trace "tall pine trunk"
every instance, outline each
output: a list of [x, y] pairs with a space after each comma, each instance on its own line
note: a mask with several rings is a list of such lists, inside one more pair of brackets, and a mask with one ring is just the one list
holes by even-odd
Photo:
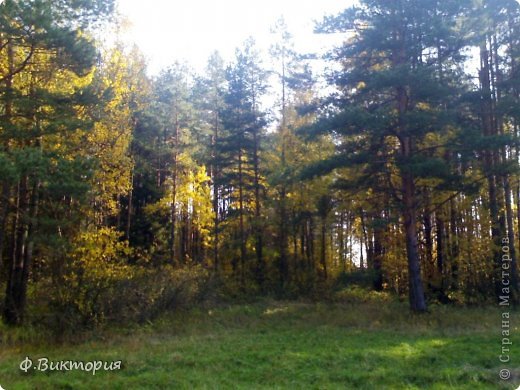
[[[7, 233], [7, 227], [9, 212], [9, 206], [11, 190], [10, 183], [4, 178], [1, 185], [2, 189], [1, 191], [0, 208], [0, 270], [2, 265]], [[12, 45], [11, 43], [7, 42], [7, 51], [8, 73], [5, 79], [5, 93], [4, 118], [6, 122], [10, 122], [12, 115], [12, 76], [14, 69], [14, 55]], [[7, 152], [9, 146], [7, 140], [5, 140], [2, 145], [3, 152]], [[2, 38], [0, 41], [0, 45], [4, 44]], [[0, 35], [0, 38], [4, 37]]]
[[28, 280], [31, 266], [34, 244], [34, 239], [35, 223], [38, 211], [38, 204], [39, 184], [34, 185], [31, 192], [29, 189], [29, 179], [26, 174], [21, 180], [18, 195], [17, 222], [13, 236], [15, 243], [13, 243], [13, 250], [9, 270], [4, 309], [4, 318], [6, 323], [13, 325], [18, 325], [22, 323], [24, 318]]
[[[421, 275], [419, 254], [418, 249], [417, 230], [416, 221], [417, 217], [414, 175], [409, 167], [402, 172], [402, 200], [406, 247], [408, 266], [408, 275], [409, 297], [410, 306], [413, 311], [422, 312], [427, 310]], [[408, 160], [412, 154], [412, 138], [408, 135], [402, 136], [401, 147], [402, 156]], [[404, 90], [400, 89], [398, 103], [399, 101], [399, 112], [403, 114], [406, 106], [405, 101]]]
[[[409, 302], [411, 310], [417, 312], [423, 312], [427, 310], [421, 274], [417, 235], [417, 206], [415, 182], [414, 175], [410, 166], [404, 166], [401, 170], [402, 202], [402, 215], [404, 224], [408, 269]], [[408, 108], [408, 98], [406, 90], [403, 86], [397, 86], [395, 90], [396, 94], [397, 113], [398, 115], [397, 122], [401, 153], [401, 156], [405, 164], [410, 162], [414, 147], [414, 141], [406, 126], [404, 117]], [[393, 53], [393, 66], [397, 69], [406, 63], [406, 52], [404, 31], [398, 30], [393, 33], [397, 46]]]
[[284, 287], [289, 276], [288, 261], [287, 257], [288, 237], [287, 210], [286, 197], [287, 199], [287, 190], [285, 180], [285, 173], [287, 168], [286, 163], [286, 103], [285, 58], [282, 56], [282, 118], [280, 130], [281, 154], [281, 168], [284, 175], [280, 184], [280, 202], [279, 207], [280, 219], [278, 236], [279, 262], [280, 283], [282, 288]]
[[[501, 222], [498, 190], [497, 176], [494, 170], [497, 164], [497, 153], [493, 150], [484, 150], [484, 162], [487, 173], [489, 210], [491, 223], [491, 236], [493, 244], [493, 249], [492, 247], [494, 272], [493, 277], [496, 297], [498, 298], [501, 294], [502, 289], [501, 276], [501, 242], [503, 235], [502, 222]], [[484, 137], [491, 137], [496, 135], [495, 122], [493, 112], [493, 106], [490, 71], [491, 72], [489, 53], [485, 39], [481, 44], [480, 49], [480, 61], [481, 67], [479, 77], [481, 92], [481, 118]]]
[[213, 220], [214, 224], [213, 229], [214, 236], [213, 255], [213, 262], [214, 272], [219, 273], [219, 201], [220, 197], [219, 196], [219, 167], [216, 160], [217, 156], [216, 150], [219, 139], [219, 117], [218, 112], [215, 112], [214, 125], [214, 131], [212, 143], [212, 171], [213, 193], [213, 214], [214, 212]]
[[259, 141], [258, 130], [253, 131], [254, 153], [253, 158], [254, 180], [255, 211], [255, 222], [254, 226], [255, 232], [255, 249], [257, 261], [256, 278], [259, 285], [263, 287], [265, 275], [265, 267], [263, 255], [263, 231], [261, 217], [261, 204], [260, 183], [259, 160]]
[[[505, 171], [501, 176], [502, 188], [503, 190], [505, 210], [506, 233], [509, 243], [509, 253], [511, 260], [511, 278], [512, 286], [515, 291], [513, 298], [516, 302], [518, 299], [517, 295], [518, 291], [518, 281], [517, 262], [515, 246], [514, 218], [511, 198], [513, 194], [511, 189], [509, 173]], [[502, 89], [503, 80], [502, 73], [499, 66], [498, 41], [496, 34], [494, 34], [490, 43], [492, 46], [492, 66], [493, 86], [495, 99], [493, 108], [496, 113], [495, 119], [496, 133], [504, 135], [504, 127], [503, 118], [500, 116], [496, 107], [500, 102], [502, 98]], [[507, 166], [509, 158], [506, 147], [504, 145], [500, 151], [500, 155], [495, 158], [500, 162]]]
[[242, 147], [240, 143], [238, 153], [238, 174], [239, 184], [238, 182], [239, 190], [239, 228], [240, 250], [240, 257], [241, 271], [240, 278], [243, 285], [245, 282], [246, 242], [245, 236], [244, 215], [243, 175]]
[[384, 255], [383, 238], [383, 231], [381, 227], [377, 226], [374, 231], [374, 246], [373, 269], [374, 275], [373, 284], [373, 288], [377, 291], [383, 291], [383, 283], [382, 264]]
[[439, 212], [436, 212], [435, 218], [436, 232], [436, 265], [437, 273], [442, 281], [444, 272], [445, 250], [445, 224], [443, 218], [439, 216]]
[[[416, 213], [415, 186], [413, 174], [410, 172], [402, 172], [403, 212], [406, 246], [408, 265], [408, 275], [409, 297], [410, 306], [413, 311], [419, 312], [423, 312], [427, 310], [421, 275], [417, 236], [416, 217]], [[410, 137], [405, 137], [402, 147], [403, 152], [403, 156], [410, 156], [410, 148], [411, 144]]]
[[321, 246], [320, 261], [322, 269], [322, 274], [324, 279], [326, 280], [328, 276], [327, 264], [326, 253], [326, 232], [327, 228], [326, 221], [326, 217], [323, 217], [321, 223]]
[[176, 112], [175, 117], [175, 133], [174, 146], [173, 157], [172, 180], [172, 192], [171, 215], [170, 245], [170, 263], [174, 265], [176, 253], [175, 243], [176, 237], [177, 207], [176, 209], [177, 188], [178, 164], [178, 156], [179, 134], [178, 114]]

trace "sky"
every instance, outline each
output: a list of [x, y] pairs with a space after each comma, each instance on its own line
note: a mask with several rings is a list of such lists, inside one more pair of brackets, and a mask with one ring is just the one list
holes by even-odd
[[338, 13], [352, 4], [352, 0], [212, 0], [146, 0], [119, 0], [118, 8], [121, 14], [127, 19], [128, 25], [123, 38], [129, 43], [136, 43], [148, 60], [149, 72], [153, 74], [176, 61], [186, 61], [196, 69], [202, 71], [211, 52], [217, 49], [226, 60], [231, 60], [235, 51], [249, 36], [253, 36], [260, 49], [266, 50], [269, 44], [271, 28], [282, 14], [294, 38], [295, 48], [300, 52], [312, 52], [329, 47], [339, 38], [313, 34], [314, 20], [321, 20], [324, 16]]

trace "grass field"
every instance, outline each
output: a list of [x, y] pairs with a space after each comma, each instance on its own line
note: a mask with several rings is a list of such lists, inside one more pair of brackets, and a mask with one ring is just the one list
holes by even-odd
[[[384, 302], [320, 304], [266, 301], [261, 303], [224, 306], [179, 312], [138, 328], [111, 329], [74, 343], [17, 342], [9, 343], [7, 330], [0, 355], [0, 384], [5, 390], [20, 389], [224, 389], [231, 388], [256, 389], [516, 389], [520, 383], [520, 339], [518, 335], [520, 314], [511, 314], [512, 351], [510, 364], [500, 364], [501, 334], [501, 312], [496, 308], [459, 308], [434, 306], [428, 314], [411, 316], [405, 303]], [[20, 371], [19, 364], [27, 356], [34, 360], [45, 357], [52, 361], [68, 360], [83, 361], [123, 361], [122, 370], [106, 372], [64, 371], [43, 372], [32, 369], [27, 373]], [[499, 370], [509, 368], [513, 377], [507, 381], [499, 380]]]

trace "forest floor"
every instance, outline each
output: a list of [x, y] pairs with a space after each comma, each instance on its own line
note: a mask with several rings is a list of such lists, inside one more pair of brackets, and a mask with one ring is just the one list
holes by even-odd
[[[223, 305], [177, 312], [145, 325], [105, 330], [73, 343], [22, 342], [10, 341], [4, 333], [0, 354], [0, 384], [5, 390], [28, 389], [261, 389], [516, 389], [520, 382], [520, 312], [511, 312], [510, 327], [512, 344], [508, 364], [499, 361], [502, 345], [502, 307], [477, 308], [432, 306], [428, 314], [411, 316], [405, 302], [364, 302], [316, 303], [264, 301], [255, 304]], [[43, 371], [45, 364], [38, 362], [43, 357], [50, 362], [71, 361], [81, 362], [100, 361], [111, 362], [122, 360], [122, 369], [112, 371], [74, 370], [66, 371], [67, 365], [62, 366], [63, 371]], [[27, 356], [34, 361], [26, 374], [18, 368]], [[510, 370], [511, 378], [506, 381], [499, 379], [499, 371], [506, 368]]]

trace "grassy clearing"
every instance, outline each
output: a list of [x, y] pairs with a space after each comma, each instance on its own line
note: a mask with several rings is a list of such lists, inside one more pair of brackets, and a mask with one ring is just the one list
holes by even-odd
[[[510, 365], [513, 377], [507, 382], [500, 381], [498, 371], [505, 367], [498, 360], [501, 344], [501, 313], [495, 308], [472, 308], [432, 307], [431, 313], [412, 317], [404, 303], [376, 301], [365, 303], [311, 304], [307, 303], [267, 302], [195, 310], [175, 314], [136, 329], [113, 329], [75, 345], [5, 345], [0, 355], [0, 383], [6, 390], [19, 389], [183, 389], [200, 388], [339, 389], [515, 389], [520, 383], [520, 339], [518, 335], [519, 314], [514, 312], [511, 317], [513, 346]], [[47, 357], [51, 360], [106, 361], [123, 360], [123, 370], [93, 374], [80, 371], [22, 373], [17, 366], [27, 354], [33, 359]]]

